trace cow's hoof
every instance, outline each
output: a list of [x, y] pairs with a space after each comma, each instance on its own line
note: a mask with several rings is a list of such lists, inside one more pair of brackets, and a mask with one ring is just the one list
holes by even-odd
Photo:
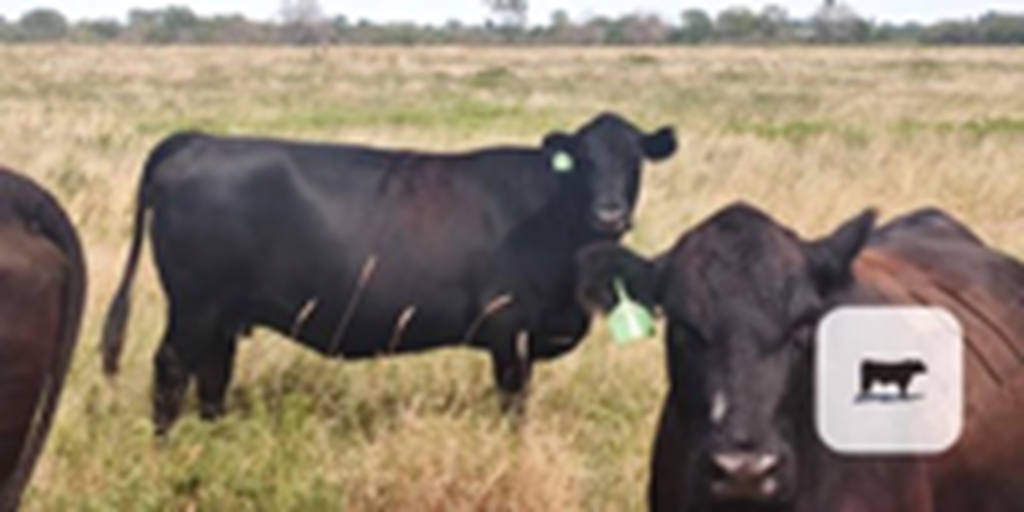
[[224, 406], [219, 404], [204, 404], [200, 406], [200, 418], [205, 421], [212, 422], [221, 418], [225, 412]]

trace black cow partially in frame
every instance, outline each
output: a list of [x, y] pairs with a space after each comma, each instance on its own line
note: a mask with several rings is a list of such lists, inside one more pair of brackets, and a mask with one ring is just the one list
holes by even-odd
[[17, 509], [53, 423], [77, 343], [86, 294], [86, 265], [77, 231], [56, 199], [34, 182], [10, 170], [0, 168], [0, 512], [9, 512]]
[[497, 384], [511, 404], [520, 404], [534, 361], [555, 357], [573, 348], [586, 333], [590, 319], [573, 298], [574, 254], [584, 245], [601, 240], [616, 241], [628, 230], [640, 190], [643, 162], [667, 159], [676, 151], [675, 134], [668, 126], [648, 135], [617, 114], [601, 114], [572, 134], [551, 133], [540, 147], [502, 147], [455, 154], [439, 154], [267, 139], [222, 137], [193, 133], [175, 135], [160, 143], [148, 158], [140, 185], [134, 235], [123, 281], [110, 309], [104, 332], [105, 370], [115, 373], [128, 315], [130, 288], [139, 257], [145, 227], [150, 220], [156, 263], [169, 303], [169, 324], [155, 359], [154, 418], [158, 432], [166, 432], [177, 416], [189, 382], [196, 377], [203, 418], [214, 418], [222, 412], [238, 336], [254, 326], [267, 326], [327, 355], [355, 358], [422, 350], [461, 342], [490, 351]]

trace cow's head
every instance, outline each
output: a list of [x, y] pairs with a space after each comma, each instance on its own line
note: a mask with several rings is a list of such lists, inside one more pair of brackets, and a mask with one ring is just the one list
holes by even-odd
[[670, 127], [664, 127], [650, 134], [645, 133], [617, 114], [605, 113], [598, 116], [572, 134], [557, 132], [547, 135], [543, 142], [543, 150], [553, 171], [559, 174], [573, 192], [582, 196], [588, 222], [597, 232], [618, 236], [628, 230], [641, 185], [641, 169], [644, 161], [660, 161], [673, 155], [677, 146], [674, 130]]
[[868, 211], [844, 224], [832, 234], [816, 241], [805, 241], [758, 210], [743, 204], [726, 208], [683, 237], [672, 250], [652, 262], [610, 244], [587, 248], [579, 255], [579, 294], [586, 305], [606, 310], [613, 306], [612, 281], [623, 280], [633, 296], [646, 303], [660, 306], [668, 323], [667, 355], [671, 385], [671, 406], [695, 435], [689, 440], [693, 464], [688, 471], [701, 493], [717, 501], [783, 503], [792, 499], [797, 488], [797, 456], [814, 438], [811, 419], [812, 338], [817, 323], [830, 303], [830, 297], [852, 286], [851, 265], [865, 243], [873, 226], [874, 214]]

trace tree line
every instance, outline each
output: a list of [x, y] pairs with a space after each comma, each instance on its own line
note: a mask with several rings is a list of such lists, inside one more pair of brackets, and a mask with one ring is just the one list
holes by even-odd
[[618, 17], [594, 17], [573, 20], [566, 11], [554, 11], [546, 23], [527, 25], [528, 0], [484, 0], [494, 16], [480, 24], [469, 24], [453, 21], [440, 25], [405, 23], [377, 23], [366, 20], [353, 21], [343, 15], [327, 15], [316, 0], [284, 0], [279, 19], [271, 21], [252, 20], [240, 15], [203, 16], [184, 6], [130, 10], [126, 20], [98, 19], [71, 21], [56, 9], [36, 8], [10, 21], [0, 15], [0, 43], [62, 42], [148, 44], [252, 44], [259, 45], [374, 44], [448, 44], [471, 45], [526, 44], [587, 45], [667, 44], [690, 45], [713, 44], [862, 44], [1011, 45], [1024, 44], [1024, 14], [992, 12], [970, 19], [925, 23], [898, 23], [876, 22], [860, 16], [849, 4], [828, 0], [807, 18], [792, 17], [784, 8], [773, 4], [757, 10], [739, 6], [712, 13], [699, 9], [684, 9], [675, 21], [651, 14], [631, 14]]

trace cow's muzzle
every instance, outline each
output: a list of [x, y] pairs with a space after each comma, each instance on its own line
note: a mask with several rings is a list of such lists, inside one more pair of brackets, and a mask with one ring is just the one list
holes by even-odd
[[775, 454], [766, 452], [721, 452], [713, 454], [710, 461], [712, 470], [711, 489], [712, 496], [719, 501], [771, 502], [781, 498], [781, 484], [779, 470], [781, 457]]
[[621, 235], [630, 229], [632, 224], [630, 210], [627, 206], [605, 206], [596, 208], [593, 213], [593, 223], [595, 228], [604, 234]]

